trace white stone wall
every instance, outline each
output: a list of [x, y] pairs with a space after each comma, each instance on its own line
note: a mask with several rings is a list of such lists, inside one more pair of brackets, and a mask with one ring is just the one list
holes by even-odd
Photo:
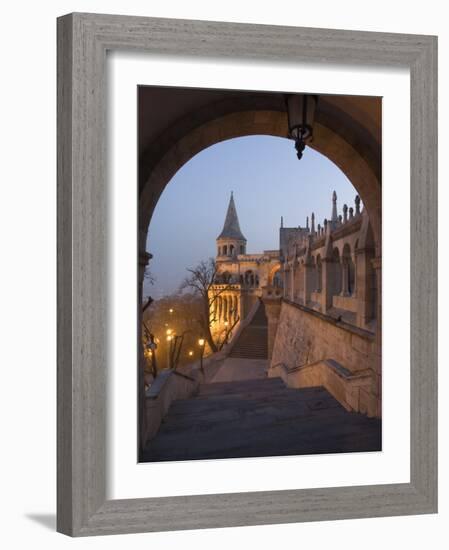
[[333, 322], [316, 313], [303, 311], [298, 307], [284, 302], [282, 303], [271, 363], [272, 367], [282, 363], [289, 368], [293, 368], [327, 359], [333, 359], [352, 372], [368, 368], [375, 371], [376, 359], [375, 351], [374, 336], [363, 336], [364, 330], [344, 328], [341, 323]]

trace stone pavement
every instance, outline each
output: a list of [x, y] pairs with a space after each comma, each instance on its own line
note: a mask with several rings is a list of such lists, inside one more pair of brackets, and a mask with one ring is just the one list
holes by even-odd
[[216, 373], [210, 381], [214, 383], [219, 382], [229, 382], [245, 380], [266, 378], [266, 371], [268, 367], [268, 359], [248, 359], [228, 357], [223, 362]]

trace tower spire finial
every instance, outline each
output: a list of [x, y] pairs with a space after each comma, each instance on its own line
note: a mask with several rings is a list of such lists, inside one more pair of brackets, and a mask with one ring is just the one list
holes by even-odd
[[333, 191], [332, 200], [332, 209], [331, 222], [333, 229], [336, 225], [338, 220], [337, 205], [337, 195], [335, 190]]

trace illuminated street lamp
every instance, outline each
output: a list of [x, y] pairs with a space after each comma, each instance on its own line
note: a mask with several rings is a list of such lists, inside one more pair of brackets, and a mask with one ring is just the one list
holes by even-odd
[[146, 360], [150, 362], [151, 366], [152, 373], [154, 378], [156, 378], [157, 374], [156, 358], [156, 354], [157, 344], [154, 335], [150, 333], [147, 341], [144, 348], [144, 355]]
[[188, 354], [191, 358], [193, 355], [193, 351], [190, 350], [188, 353]]
[[288, 118], [288, 126], [289, 138], [294, 140], [298, 159], [302, 158], [306, 143], [311, 141], [313, 136], [313, 125], [316, 106], [318, 98], [316, 95], [300, 94], [288, 94], [286, 97], [286, 102]]
[[201, 351], [200, 354], [200, 369], [202, 373], [204, 373], [203, 364], [203, 358], [205, 346], [205, 340], [204, 338], [200, 338], [198, 341]]
[[172, 339], [173, 341], [172, 329], [168, 329], [167, 331], [167, 335], [166, 339], [168, 343], [167, 350], [167, 367], [170, 369], [172, 366], [172, 359], [171, 361], [172, 355]]

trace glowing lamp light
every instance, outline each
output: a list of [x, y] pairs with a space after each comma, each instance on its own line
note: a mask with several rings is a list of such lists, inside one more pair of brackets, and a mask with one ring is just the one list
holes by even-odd
[[198, 342], [199, 346], [203, 347], [205, 344], [205, 339], [202, 338], [198, 340]]
[[188, 354], [189, 356], [193, 356], [193, 351], [189, 351]]
[[172, 329], [167, 329], [166, 333], [167, 335], [171, 335], [173, 331]]
[[167, 341], [170, 342], [171, 341], [173, 337], [170, 335], [167, 336]]

